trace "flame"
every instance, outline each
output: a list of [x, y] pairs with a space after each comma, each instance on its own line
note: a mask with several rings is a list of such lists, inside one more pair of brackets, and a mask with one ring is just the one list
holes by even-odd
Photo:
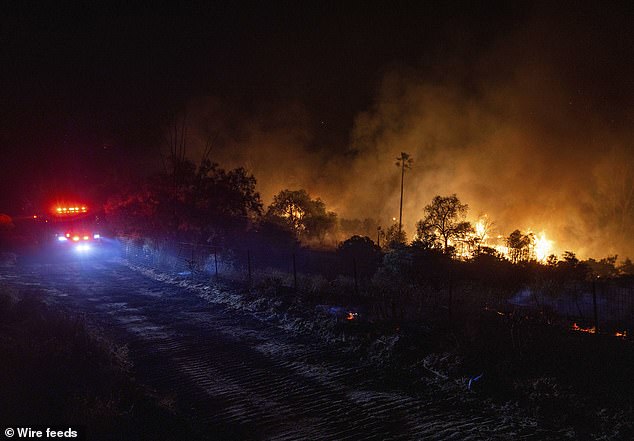
[[475, 224], [475, 231], [476, 235], [484, 241], [488, 238], [487, 229], [482, 218]]
[[624, 338], [628, 337], [627, 336], [627, 331], [625, 330], [621, 331], [616, 331], [614, 335], [617, 337]]
[[346, 320], [352, 321], [358, 318], [358, 313], [352, 312], [348, 312], [348, 314], [346, 318]]
[[553, 241], [546, 238], [545, 232], [544, 234], [543, 230], [540, 234], [535, 236], [534, 249], [535, 256], [538, 261], [543, 262], [547, 259], [551, 252], [553, 248]]
[[596, 333], [596, 329], [594, 326], [589, 328], [584, 328], [580, 327], [575, 323], [573, 323], [572, 327], [571, 325], [571, 330], [580, 332], [584, 332], [594, 334]]

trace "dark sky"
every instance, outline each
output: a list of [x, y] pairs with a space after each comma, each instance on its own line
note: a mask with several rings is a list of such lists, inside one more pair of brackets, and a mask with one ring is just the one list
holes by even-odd
[[[634, 121], [634, 14], [629, 2], [423, 2], [231, 2], [208, 2], [198, 10], [185, 7], [134, 9], [112, 4], [68, 10], [57, 8], [3, 11], [0, 20], [0, 150], [0, 211], [15, 212], [18, 206], [48, 198], [51, 193], [75, 192], [80, 195], [106, 195], [112, 183], [157, 169], [167, 129], [175, 119], [186, 115], [198, 131], [205, 117], [217, 121], [224, 138], [220, 159], [231, 157], [231, 148], [242, 153], [232, 156], [248, 162], [262, 150], [295, 143], [302, 146], [275, 151], [306, 171], [324, 166], [324, 174], [301, 172], [279, 175], [255, 163], [256, 176], [266, 195], [281, 186], [300, 185], [327, 198], [343, 191], [352, 183], [336, 177], [346, 173], [332, 165], [356, 157], [353, 169], [360, 171], [371, 155], [386, 155], [388, 164], [395, 151], [412, 149], [422, 167], [422, 156], [436, 157], [433, 137], [443, 140], [442, 126], [453, 144], [462, 144], [472, 165], [504, 144], [519, 163], [534, 153], [543, 167], [531, 174], [553, 182], [566, 169], [596, 161], [595, 151], [607, 148], [595, 139], [607, 136], [629, 159]], [[386, 199], [393, 200], [390, 168], [377, 184]], [[487, 188], [470, 195], [478, 206], [498, 189]], [[426, 147], [395, 145], [416, 136], [427, 136]], [[368, 205], [353, 215], [374, 215], [383, 209]], [[428, 170], [427, 176], [453, 176], [446, 170]], [[424, 190], [412, 210], [431, 197]], [[504, 211], [518, 212], [512, 202], [505, 202]], [[582, 186], [583, 173], [568, 180]], [[451, 164], [452, 172], [468, 165]], [[471, 168], [464, 176], [480, 177]], [[358, 200], [360, 195], [352, 193], [346, 200]], [[449, 185], [436, 191], [457, 191]], [[469, 182], [470, 189], [487, 183]], [[328, 189], [319, 182], [332, 182]]]
[[158, 164], [157, 147], [171, 118], [183, 111], [191, 98], [209, 96], [222, 99], [230, 114], [233, 110], [246, 117], [291, 102], [298, 102], [307, 109], [317, 129], [313, 144], [332, 149], [345, 147], [355, 114], [369, 105], [384, 70], [396, 64], [429, 65], [446, 56], [455, 58], [472, 57], [501, 35], [526, 13], [526, 8], [451, 2], [385, 2], [369, 5], [364, 2], [223, 2], [210, 2], [202, 9], [187, 8], [131, 10], [125, 8], [35, 9], [8, 12], [2, 16], [2, 97], [0, 140], [3, 154], [2, 183], [13, 191], [3, 194], [2, 205], [35, 192], [28, 187], [79, 187], [103, 178], [102, 165], [109, 164], [121, 172], [127, 163], [147, 169], [147, 160]]

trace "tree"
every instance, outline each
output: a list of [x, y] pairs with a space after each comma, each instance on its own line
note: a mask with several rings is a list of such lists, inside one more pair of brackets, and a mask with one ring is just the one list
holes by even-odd
[[343, 259], [342, 263], [344, 266], [352, 263], [356, 266], [356, 270], [360, 276], [370, 278], [376, 271], [381, 261], [382, 256], [381, 249], [368, 237], [355, 235], [341, 243], [337, 248], [337, 254]]
[[619, 265], [618, 269], [620, 274], [625, 275], [634, 275], [634, 264], [630, 258], [626, 257], [624, 261]]
[[139, 236], [143, 237], [181, 239], [208, 242], [219, 236], [223, 237], [232, 232], [243, 231], [261, 215], [261, 203], [259, 193], [255, 190], [256, 180], [242, 168], [226, 171], [205, 158], [198, 166], [188, 160], [172, 156], [170, 171], [157, 174], [138, 185], [121, 192], [108, 200], [105, 210], [110, 223], [119, 234]]
[[591, 258], [584, 262], [589, 269], [592, 274], [597, 277], [608, 278], [616, 277], [619, 272], [616, 266], [616, 262], [618, 257], [617, 255], [611, 255], [613, 256], [608, 256], [597, 261], [595, 259]]
[[529, 260], [531, 252], [531, 246], [534, 241], [533, 233], [523, 234], [520, 230], [516, 229], [510, 234], [506, 240], [507, 248], [508, 246], [510, 260], [514, 263], [521, 261], [525, 261]]
[[335, 212], [327, 211], [324, 202], [319, 199], [312, 199], [308, 193], [304, 190], [290, 190], [286, 189], [275, 195], [272, 203], [269, 207], [267, 213], [268, 217], [286, 226], [295, 233], [298, 238], [317, 239], [322, 243], [326, 234], [334, 229], [337, 220]]
[[388, 249], [392, 249], [401, 246], [405, 246], [407, 242], [407, 237], [405, 232], [400, 229], [398, 224], [395, 223], [389, 227], [385, 234], [384, 248]]
[[493, 230], [495, 226], [494, 222], [489, 219], [487, 215], [482, 215], [474, 226], [471, 240], [472, 240], [476, 253], [479, 253], [481, 247], [485, 245]]
[[402, 227], [402, 212], [403, 200], [404, 178], [404, 174], [406, 169], [410, 169], [413, 162], [413, 160], [408, 153], [402, 152], [401, 153], [400, 157], [396, 158], [396, 166], [401, 168], [401, 183], [400, 200], [399, 219], [398, 230], [400, 234]]
[[433, 247], [442, 246], [444, 251], [448, 253], [450, 246], [450, 241], [456, 242], [463, 239], [469, 232], [473, 231], [471, 224], [464, 219], [468, 210], [468, 205], [461, 203], [455, 194], [448, 196], [435, 196], [431, 203], [425, 207], [426, 217], [417, 223], [417, 233], [418, 237], [421, 241], [429, 243]]
[[578, 281], [587, 279], [590, 269], [585, 263], [579, 261], [574, 252], [568, 251], [563, 252], [563, 259], [557, 262], [557, 271], [562, 279], [567, 280], [574, 280]]

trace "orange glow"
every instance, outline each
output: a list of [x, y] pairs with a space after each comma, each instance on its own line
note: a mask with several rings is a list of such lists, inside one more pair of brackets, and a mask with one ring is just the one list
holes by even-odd
[[70, 233], [66, 233], [65, 237], [66, 236], [68, 239], [70, 237]]
[[357, 319], [358, 317], [358, 313], [350, 312], [348, 312], [346, 319], [347, 320], [351, 321]]
[[625, 330], [621, 331], [617, 331], [615, 334], [616, 337], [625, 338], [627, 337], [627, 331]]
[[74, 206], [58, 206], [54, 208], [54, 212], [58, 214], [68, 214], [87, 213], [88, 211], [88, 207], [84, 205], [80, 206], [76, 206], [72, 205]]
[[74, 241], [78, 241], [80, 240], [79, 236], [73, 236], [72, 240]]
[[84, 237], [83, 235], [83, 240], [89, 240], [89, 236], [85, 235]]
[[596, 333], [596, 329], [594, 326], [589, 328], [584, 328], [580, 327], [575, 323], [573, 323], [573, 324], [571, 327], [572, 330], [580, 332], [584, 332], [594, 334]]
[[544, 234], [543, 230], [540, 234], [535, 236], [534, 248], [535, 256], [539, 262], [544, 262], [552, 252], [553, 241], [546, 238], [545, 232]]

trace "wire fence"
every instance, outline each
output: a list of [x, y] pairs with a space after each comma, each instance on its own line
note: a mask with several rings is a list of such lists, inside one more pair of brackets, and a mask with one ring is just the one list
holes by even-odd
[[623, 336], [634, 335], [634, 286], [618, 279], [599, 279], [558, 284], [550, 281], [543, 281], [518, 288], [499, 289], [493, 281], [488, 285], [462, 280], [453, 280], [451, 274], [433, 275], [426, 284], [417, 285], [372, 279], [377, 269], [367, 262], [341, 256], [331, 251], [310, 250], [305, 248], [272, 250], [264, 248], [218, 247], [184, 242], [149, 244], [121, 239], [122, 255], [133, 263], [194, 280], [212, 282], [218, 278], [238, 280], [248, 283], [274, 279], [278, 285], [301, 295], [308, 293], [318, 294], [323, 302], [355, 304], [364, 306], [368, 317], [379, 319], [421, 319], [440, 312], [456, 319], [484, 311], [511, 317], [539, 316], [565, 323], [572, 329], [594, 333], [599, 332]]

